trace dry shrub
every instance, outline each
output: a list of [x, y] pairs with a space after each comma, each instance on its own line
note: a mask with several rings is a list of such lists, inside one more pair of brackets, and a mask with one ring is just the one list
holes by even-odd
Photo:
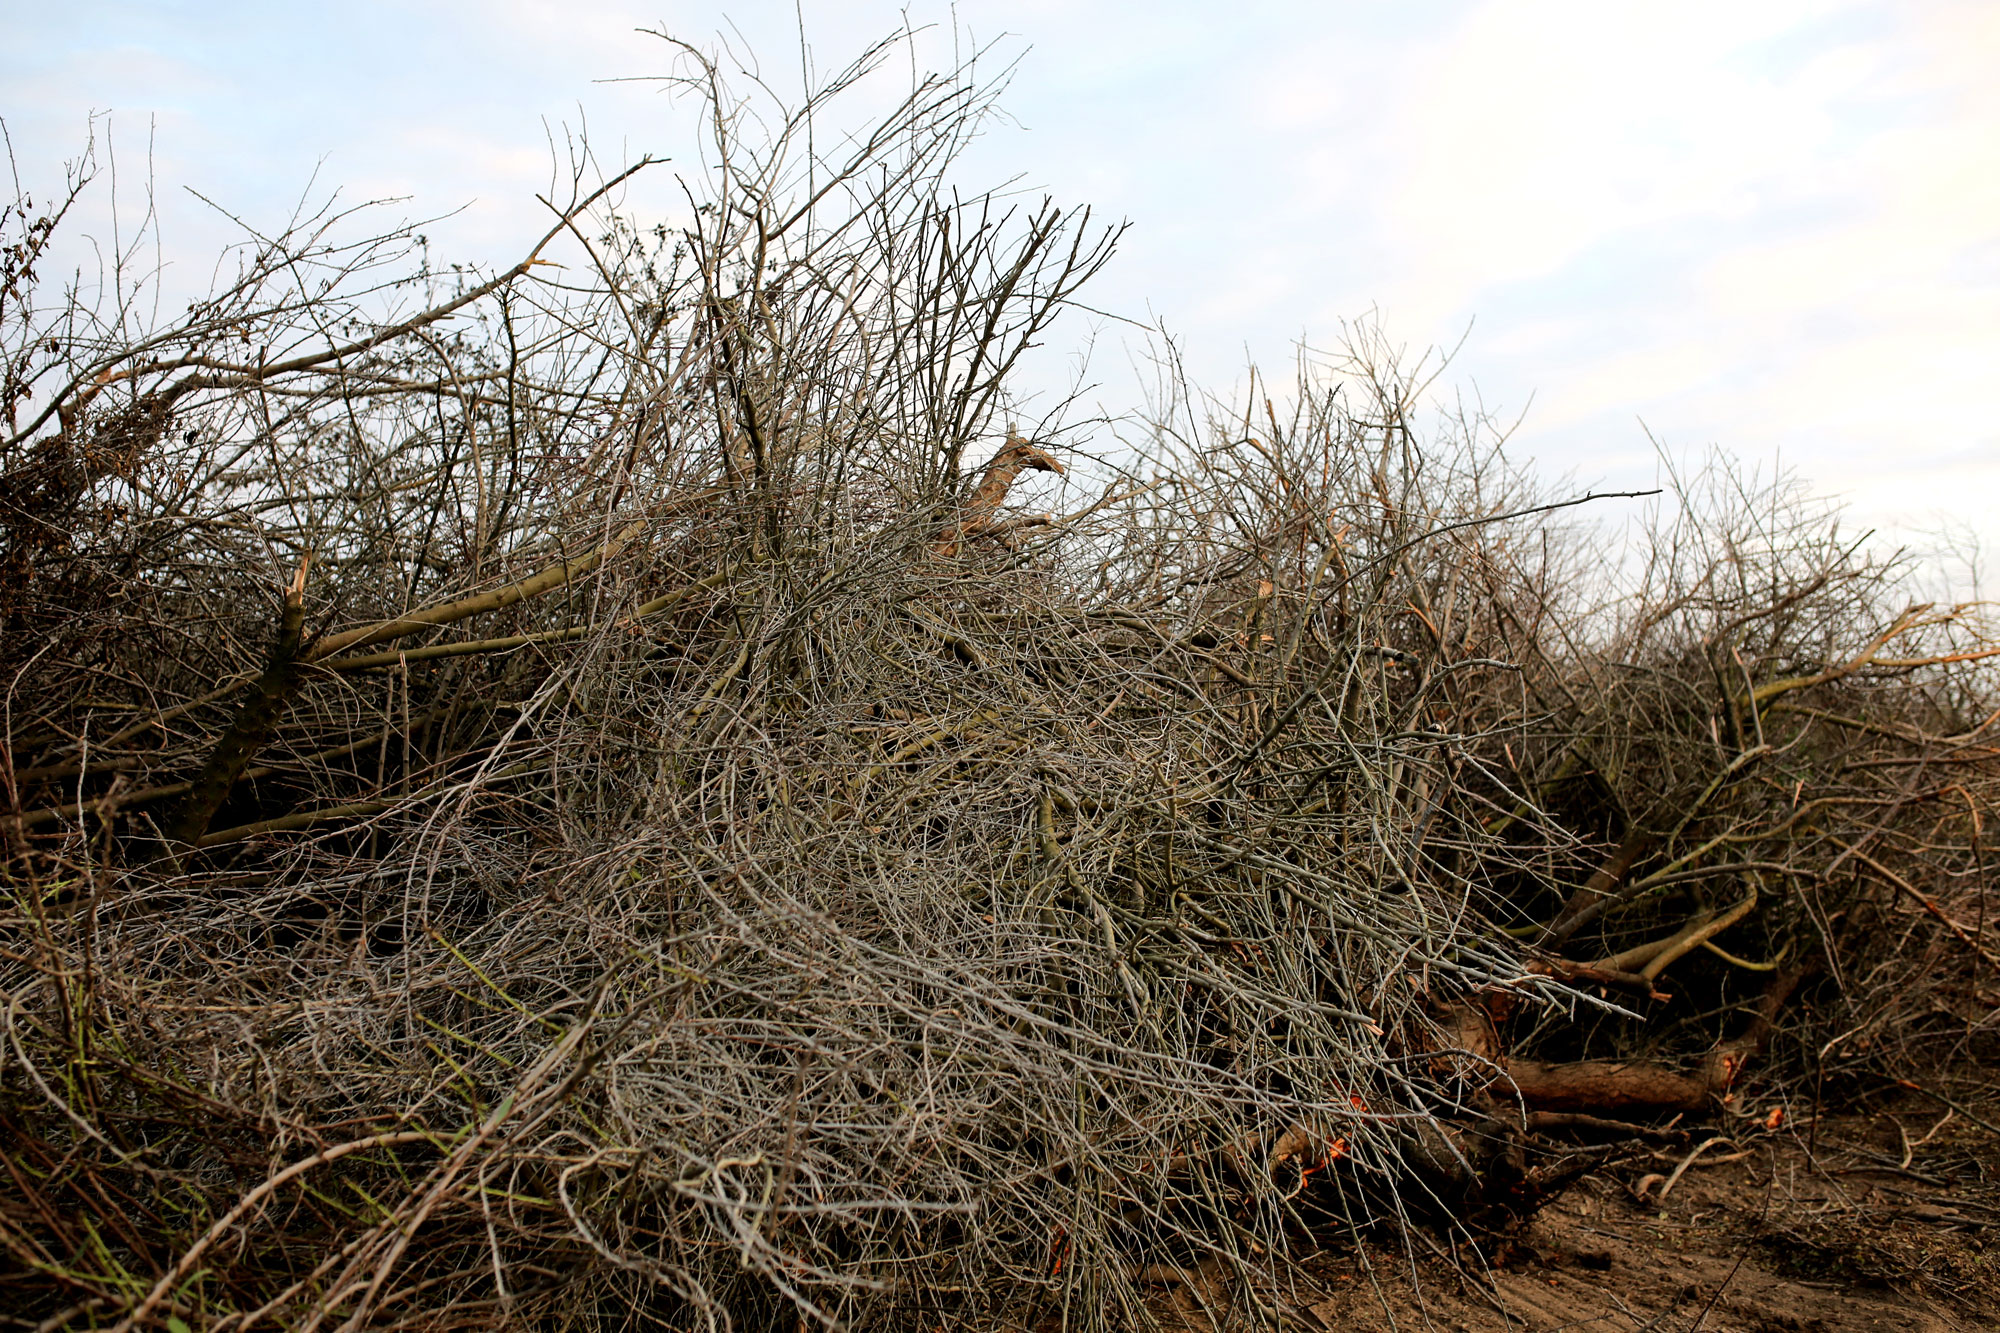
[[[1523, 752], [1531, 789], [1564, 827], [1588, 831], [1612, 854], [1578, 867], [1602, 894], [1516, 895], [1523, 917], [1545, 923], [1531, 939], [1656, 981], [1668, 967], [1687, 1001], [1662, 1009], [1638, 1041], [1661, 1052], [1727, 1042], [1730, 1014], [1807, 982], [1805, 1044], [1788, 1049], [1788, 1069], [1820, 1076], [1819, 1061], [1859, 1041], [1874, 1054], [1871, 1072], [1940, 1089], [1935, 1077], [1992, 1052], [1994, 944], [1985, 938], [1988, 904], [1981, 840], [1995, 786], [1994, 624], [1985, 606], [1913, 603], [1916, 569], [1901, 556], [1872, 554], [1861, 536], [1841, 533], [1838, 513], [1783, 477], [1760, 486], [1719, 458], [1694, 477], [1675, 477], [1670, 507], [1650, 523], [1617, 597], [1574, 614], [1561, 642], [1535, 649], [1534, 695], [1549, 711]], [[1597, 1038], [1575, 1031], [1556, 1040], [1576, 1052]], [[1726, 936], [1692, 928], [1704, 921], [1727, 927]]]
[[[5, 1305], [40, 1327], [592, 1325], [917, 1327], [963, 1317], [1140, 1327], [1145, 1283], [1195, 1269], [1235, 1272], [1242, 1301], [1270, 1301], [1303, 1237], [1401, 1221], [1416, 1206], [1488, 1222], [1558, 1189], [1577, 1159], [1525, 1156], [1506, 1036], [1542, 1055], [1702, 1055], [1793, 961], [1828, 961], [1820, 1007], [1866, 1015], [1879, 1039], [1927, 1033], [1896, 970], [1916, 956], [1978, 990], [1989, 687], [1971, 614], [1899, 611], [1897, 573], [1841, 545], [1792, 497], [1679, 489], [1649, 561], [1619, 596], [1565, 501], [1539, 495], [1479, 419], [1421, 422], [1427, 374], [1365, 337], [1258, 420], [1171, 395], [1103, 457], [1085, 458], [1054, 415], [1013, 447], [1009, 377], [1116, 241], [1086, 215], [951, 193], [944, 174], [991, 100], [969, 71], [923, 82], [872, 131], [829, 148], [807, 131], [889, 53], [882, 47], [792, 110], [738, 102], [693, 52], [685, 72], [715, 131], [705, 196], [682, 229], [640, 232], [582, 187], [541, 248], [490, 280], [417, 269], [407, 233], [346, 245], [316, 219], [244, 252], [239, 279], [178, 322], [141, 331], [65, 299], [40, 312], [26, 266], [9, 269], [5, 477], [8, 844], [0, 1100]], [[1729, 949], [1599, 959], [1713, 920], [1756, 887]], [[1633, 1021], [1668, 965], [1713, 1012], [1674, 1024]], [[993, 455], [1066, 474], [1036, 517]]]

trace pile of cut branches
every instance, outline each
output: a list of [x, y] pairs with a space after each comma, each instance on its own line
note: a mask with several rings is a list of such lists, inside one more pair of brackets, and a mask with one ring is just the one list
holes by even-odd
[[1635, 570], [1605, 572], [1567, 499], [1539, 495], [1478, 421], [1421, 423], [1425, 379], [1370, 342], [1255, 420], [1174, 398], [1093, 459], [1050, 417], [1017, 434], [1011, 377], [1117, 240], [1085, 215], [952, 192], [945, 175], [993, 96], [967, 72], [922, 82], [873, 130], [828, 149], [808, 131], [890, 53], [881, 47], [792, 109], [757, 118], [692, 51], [684, 78], [712, 129], [709, 170], [682, 225], [642, 231], [583, 184], [520, 265], [441, 282], [402, 232], [350, 245], [319, 219], [245, 249], [235, 281], [165, 326], [134, 326], [132, 300], [36, 299], [62, 211], [10, 213], [0, 340], [7, 426], [0, 464], [0, 671], [4, 676], [0, 1305], [37, 1328], [623, 1326], [637, 1309], [671, 1327], [896, 1327], [1061, 1313], [1071, 1328], [1144, 1327], [1147, 1284], [1224, 1270], [1246, 1301], [1284, 1281], [1300, 1238], [1430, 1217], [1468, 1228], [1522, 1216], [1599, 1158], [1552, 1148], [1536, 1130], [1714, 1110], [1776, 1031], [1910, 1079], [1964, 1048], [1992, 981], [1980, 832], [1994, 785], [1988, 640], [1972, 609], [1904, 608], [1899, 570], [1865, 560], [1793, 496], [1682, 486]]

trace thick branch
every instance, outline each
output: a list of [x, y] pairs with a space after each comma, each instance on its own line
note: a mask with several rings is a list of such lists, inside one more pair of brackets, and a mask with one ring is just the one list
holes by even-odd
[[211, 753], [201, 776], [195, 781], [168, 833], [176, 842], [195, 844], [257, 750], [265, 743], [287, 703], [300, 675], [303, 619], [303, 591], [306, 567], [303, 562], [292, 584], [287, 588], [278, 634], [266, 666], [227, 731]]
[[591, 572], [616, 553], [644, 526], [636, 521], [625, 528], [610, 542], [585, 556], [557, 562], [530, 577], [486, 593], [419, 610], [397, 618], [337, 634], [319, 641], [307, 659], [318, 662], [346, 649], [397, 638], [507, 607], [541, 595]]

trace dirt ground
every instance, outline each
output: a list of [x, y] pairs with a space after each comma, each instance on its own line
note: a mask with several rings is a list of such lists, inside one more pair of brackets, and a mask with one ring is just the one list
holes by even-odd
[[[1255, 1292], [1264, 1315], [1219, 1282], [1162, 1284], [1157, 1306], [1172, 1327], [1221, 1333], [1250, 1328], [1348, 1331], [1431, 1329], [1470, 1333], [1861, 1333], [1866, 1329], [1945, 1333], [2000, 1328], [2000, 1139], [1960, 1117], [1918, 1105], [1801, 1128], [1704, 1130], [1589, 1177], [1541, 1213], [1514, 1241], [1489, 1244], [1483, 1256], [1457, 1246], [1458, 1269], [1445, 1258], [1449, 1240], [1426, 1238], [1413, 1248], [1329, 1249], [1303, 1264], [1291, 1289]], [[1693, 1148], [1727, 1131], [1733, 1140], [1714, 1144], [1666, 1186]]]

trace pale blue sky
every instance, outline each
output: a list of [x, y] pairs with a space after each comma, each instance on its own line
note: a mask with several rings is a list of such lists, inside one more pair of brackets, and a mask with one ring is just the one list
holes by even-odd
[[[1949, 519], [2000, 537], [2000, 76], [2000, 4], [1993, 0], [1324, 0], [1317, 4], [961, 3], [908, 5], [913, 21], [959, 27], [1023, 58], [1005, 104], [1019, 124], [994, 130], [966, 167], [973, 186], [1021, 172], [1030, 186], [1135, 222], [1121, 258], [1091, 295], [1102, 308], [1165, 320], [1201, 378], [1226, 388], [1249, 355], [1281, 368], [1300, 334], [1322, 341], [1372, 309], [1394, 339], [1418, 349], [1472, 332], [1449, 383], [1476, 387], [1490, 406], [1530, 409], [1515, 450], [1589, 482], [1649, 483], [1655, 463], [1639, 419], [1677, 451], [1719, 444], [1752, 460], [1780, 455], [1871, 523], [1900, 534]], [[265, 224], [279, 221], [313, 176], [348, 199], [408, 194], [412, 214], [466, 208], [435, 233], [444, 258], [509, 259], [541, 225], [533, 195], [549, 178], [544, 126], [585, 118], [602, 157], [681, 149], [685, 114], [647, 85], [593, 81], [663, 71], [667, 57], [642, 25], [706, 42], [731, 19], [774, 70], [797, 62], [792, 5], [638, 0], [311, 4], [1, 2], [0, 106], [25, 175], [40, 181], [81, 143], [90, 111], [109, 111], [129, 183], [151, 129], [169, 251], [197, 261], [224, 235], [179, 189], [188, 185]], [[902, 5], [805, 0], [807, 35], [828, 65], [896, 26]], [[1113, 407], [1134, 393], [1121, 350], [1100, 346], [1095, 376]]]

